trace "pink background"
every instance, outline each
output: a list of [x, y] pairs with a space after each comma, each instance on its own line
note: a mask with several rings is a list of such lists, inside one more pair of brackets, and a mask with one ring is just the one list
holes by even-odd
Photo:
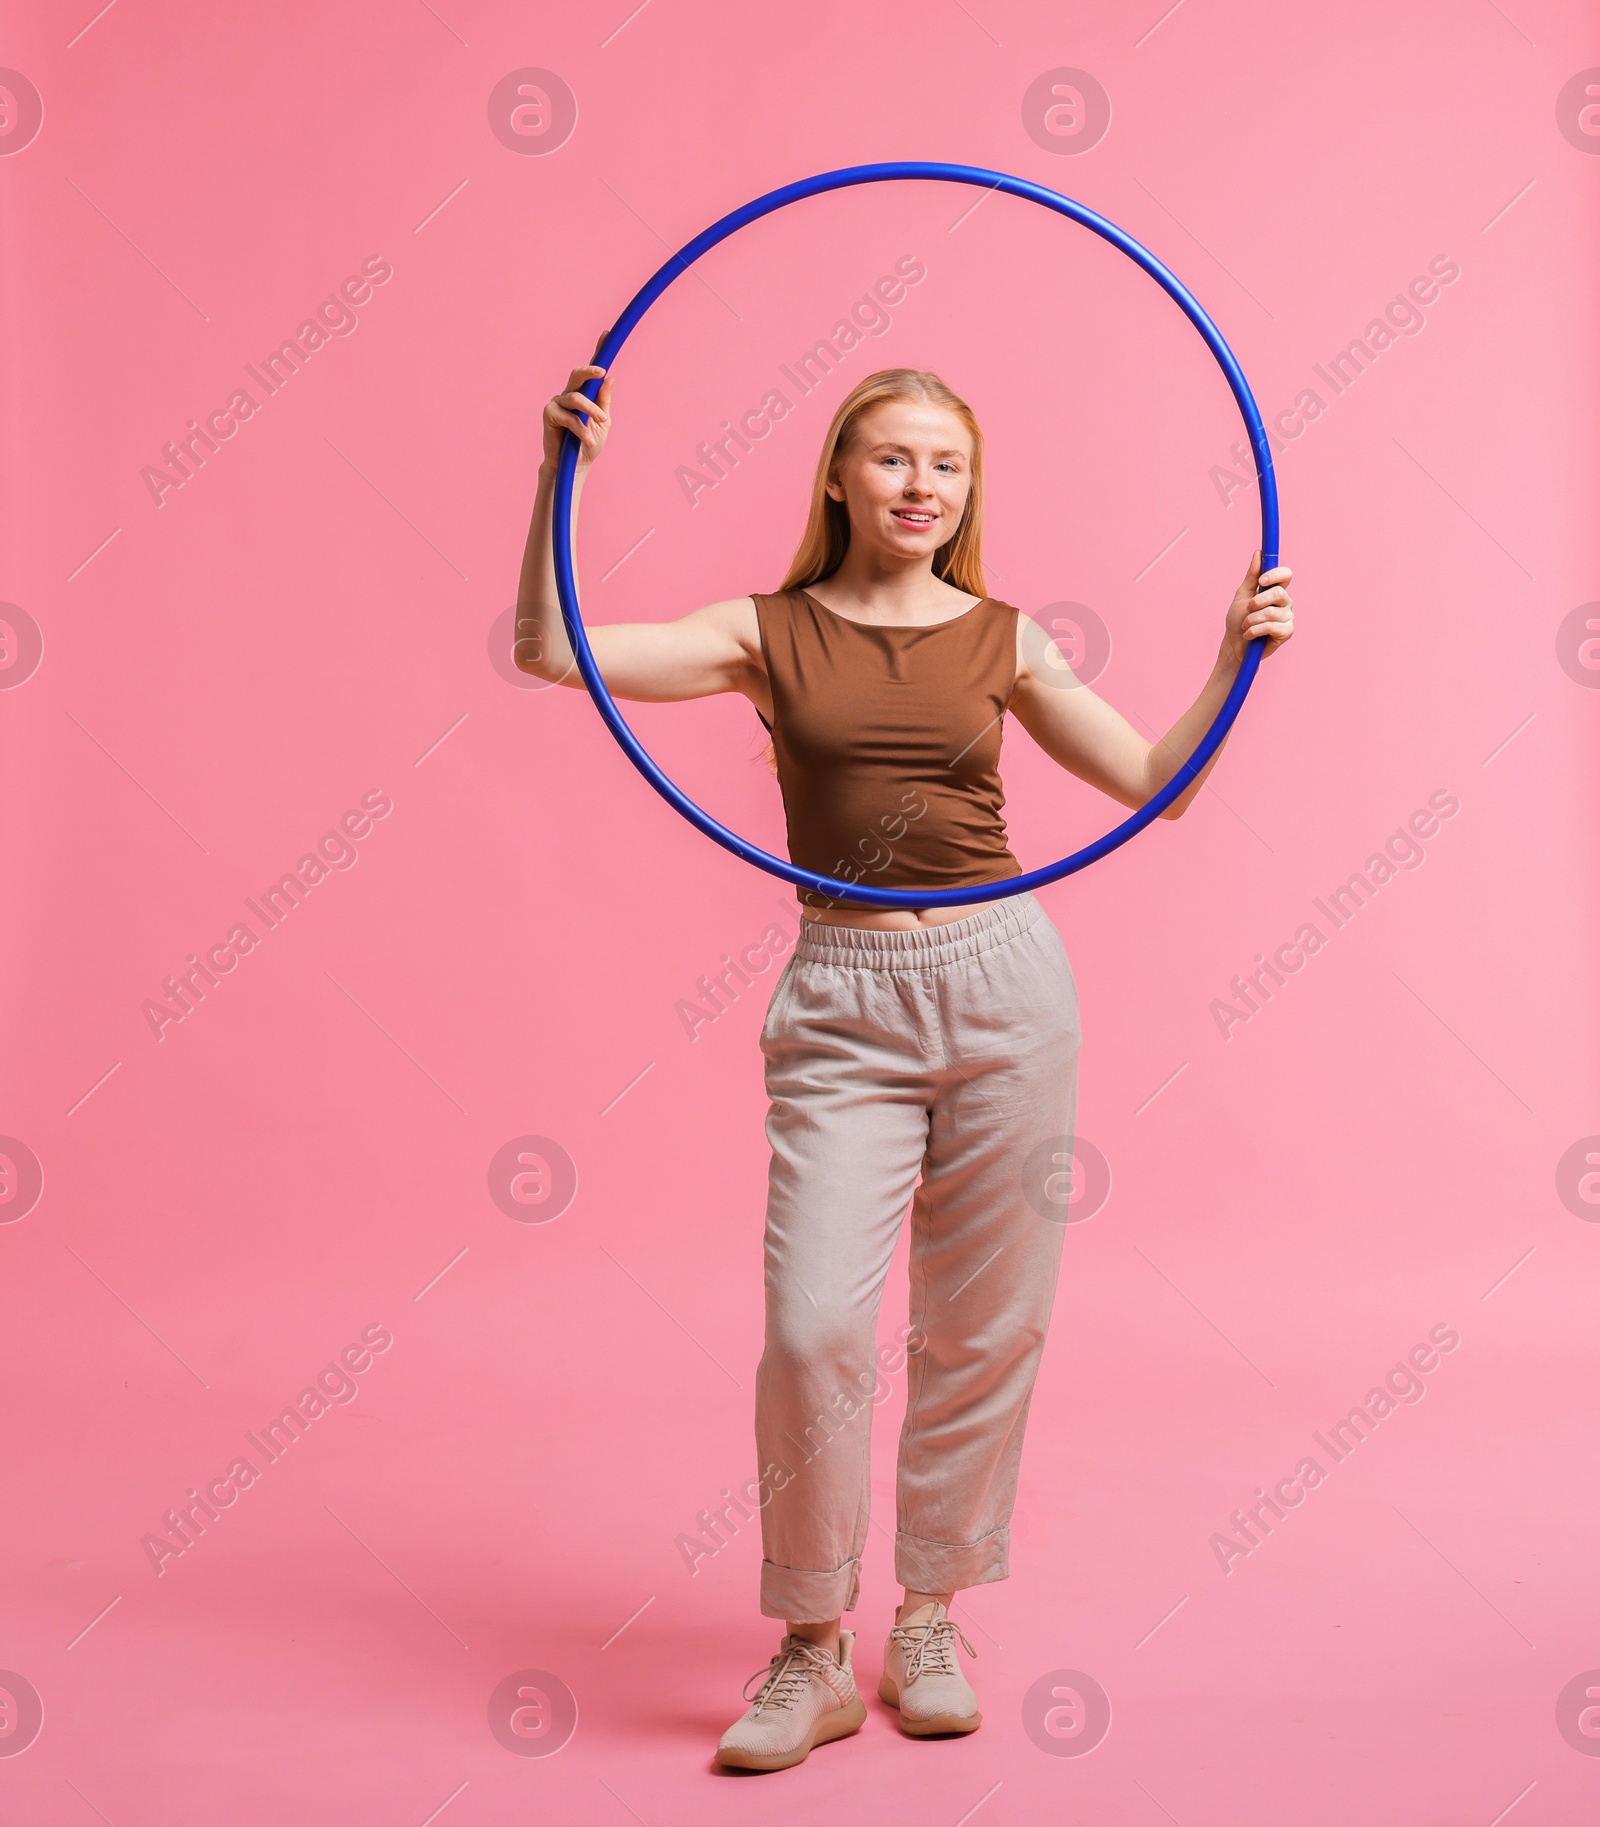
[[[1584, 1823], [1600, 1808], [1600, 1746], [1562, 1690], [1597, 1666], [1593, 1322], [1600, 1211], [1571, 1151], [1597, 1131], [1594, 684], [1570, 618], [1600, 593], [1593, 525], [1597, 159], [1562, 85], [1600, 60], [1593, 10], [1565, 0], [1338, 6], [972, 4], [543, 8], [483, 3], [212, 6], [73, 0], [14, 18], [0, 55], [44, 96], [43, 128], [0, 162], [5, 228], [5, 601], [43, 630], [43, 661], [5, 677], [7, 1046], [0, 1128], [43, 1163], [43, 1196], [0, 1204], [7, 1430], [0, 1808], [23, 1823], [724, 1822], [785, 1819], [1150, 1823]], [[541, 689], [490, 664], [532, 505], [539, 408], [667, 253], [746, 198], [819, 169], [894, 156], [992, 165], [1084, 199], [1168, 260], [1214, 314], [1270, 415], [1316, 386], [1328, 407], [1279, 460], [1300, 632], [1268, 666], [1195, 809], [1046, 892], [1084, 1001], [1081, 1128], [1112, 1170], [1104, 1206], [1073, 1228], [1024, 1463], [1012, 1578], [962, 1598], [987, 1724], [969, 1741], [911, 1744], [874, 1700], [864, 1733], [753, 1789], [709, 1771], [710, 1749], [776, 1634], [757, 1614], [754, 1522], [689, 1571], [677, 1539], [750, 1472], [766, 1151], [757, 1034], [777, 966], [691, 1041], [676, 1005], [795, 901], [680, 821], [628, 765], [584, 693]], [[590, 619], [656, 619], [779, 581], [832, 404], [875, 366], [931, 365], [972, 400], [989, 436], [991, 589], [1028, 610], [1087, 604], [1115, 643], [1097, 690], [1153, 731], [1198, 691], [1255, 536], [1253, 491], [1217, 492], [1240, 423], [1217, 369], [1170, 301], [1109, 247], [1023, 202], [922, 183], [857, 190], [784, 211], [718, 248], [651, 313], [618, 362], [615, 436], [585, 498], [579, 562]], [[928, 269], [877, 335], [693, 508], [673, 472], [905, 255]], [[640, 736], [687, 791], [770, 849], [783, 830], [754, 712], [735, 699], [633, 709]], [[1328, 1480], [1225, 1574], [1210, 1541], [1439, 1324], [1461, 1341]], [[393, 277], [159, 507], [140, 475], [373, 256]], [[393, 1344], [159, 1575], [142, 1542], [370, 1326]], [[142, 1007], [369, 794], [393, 810], [161, 1039]], [[1014, 845], [1029, 868], [1076, 848], [1121, 816], [1011, 730], [1005, 758]], [[1441, 788], [1461, 807], [1341, 931], [1313, 910]], [[1313, 375], [1442, 255], [1461, 275], [1340, 397]], [[1053, 142], [1024, 96], [1060, 67], [1090, 72], [1112, 101], [1099, 143]], [[1225, 1040], [1210, 1004], [1309, 919], [1327, 946]], [[489, 1164], [524, 1135], [576, 1164], [576, 1196], [496, 1205]], [[1045, 1726], [1036, 1683], [1079, 1670], [1111, 1697], [1111, 1730], [1089, 1755]], [[577, 123], [517, 136], [490, 93], [530, 66], [570, 86]], [[858, 1627], [870, 1687], [893, 1597], [887, 1532], [874, 1528]], [[525, 1669], [551, 1676], [511, 1744], [490, 1731], [490, 1694]], [[878, 1521], [889, 1520], [901, 1380], [878, 1416]], [[883, 1307], [886, 1340], [905, 1317], [902, 1262]]]

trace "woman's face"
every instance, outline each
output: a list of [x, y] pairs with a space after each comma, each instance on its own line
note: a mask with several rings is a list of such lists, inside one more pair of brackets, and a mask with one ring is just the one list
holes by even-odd
[[950, 409], [925, 401], [887, 401], [870, 408], [858, 421], [855, 438], [838, 455], [827, 488], [830, 497], [847, 504], [852, 540], [890, 560], [928, 559], [955, 535], [971, 488], [971, 439], [961, 419]]

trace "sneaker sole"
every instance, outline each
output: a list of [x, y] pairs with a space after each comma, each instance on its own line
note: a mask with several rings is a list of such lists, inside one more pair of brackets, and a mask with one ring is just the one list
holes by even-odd
[[968, 1716], [941, 1714], [922, 1719], [909, 1717], [899, 1710], [898, 1687], [886, 1674], [880, 1681], [878, 1697], [898, 1711], [900, 1729], [908, 1735], [925, 1736], [966, 1734], [978, 1729], [982, 1722], [981, 1712]]
[[736, 1748], [718, 1749], [715, 1762], [722, 1767], [767, 1772], [788, 1768], [802, 1762], [817, 1745], [855, 1734], [865, 1724], [867, 1715], [864, 1703], [858, 1695], [852, 1703], [819, 1719], [808, 1739], [792, 1751], [762, 1754]]

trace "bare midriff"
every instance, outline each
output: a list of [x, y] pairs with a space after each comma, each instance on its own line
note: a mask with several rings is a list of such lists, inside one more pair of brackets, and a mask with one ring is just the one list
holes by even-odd
[[934, 927], [967, 917], [984, 908], [1000, 905], [1005, 896], [995, 899], [949, 907], [918, 909], [844, 909], [821, 912], [802, 908], [803, 918], [821, 923], [858, 927], [871, 927], [886, 930], [908, 930], [920, 927]]

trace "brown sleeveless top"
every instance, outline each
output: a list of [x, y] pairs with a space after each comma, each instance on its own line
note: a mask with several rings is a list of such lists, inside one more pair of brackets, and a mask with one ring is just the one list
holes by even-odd
[[[1017, 609], [988, 597], [944, 623], [918, 627], [870, 625], [841, 616], [799, 589], [754, 598], [774, 707], [771, 731], [786, 814], [790, 857], [799, 866], [849, 882], [916, 890], [974, 886], [1023, 873], [1007, 846], [999, 765], [1004, 712], [1015, 684]], [[823, 907], [851, 904], [797, 887], [802, 904]]]

